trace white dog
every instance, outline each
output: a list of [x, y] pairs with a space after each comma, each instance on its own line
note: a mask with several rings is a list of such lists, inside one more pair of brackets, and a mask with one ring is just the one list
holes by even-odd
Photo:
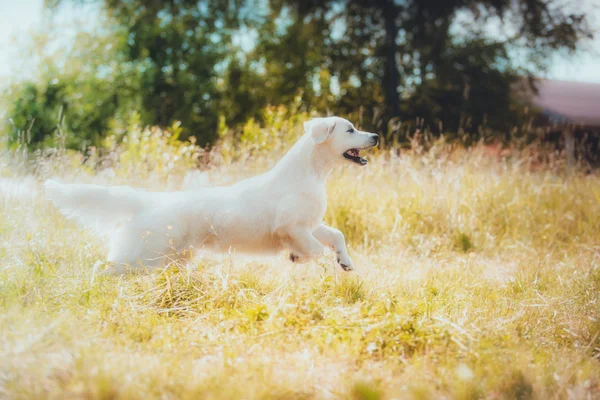
[[305, 123], [305, 133], [280, 161], [270, 171], [227, 187], [208, 188], [192, 191], [170, 192], [148, 192], [127, 187], [107, 187], [83, 184], [61, 184], [49, 179], [45, 184], [46, 193], [62, 213], [109, 237], [109, 252], [106, 260], [114, 267], [106, 272], [119, 274], [138, 271], [143, 267], [150, 269], [162, 266], [171, 261], [191, 258], [195, 249], [206, 247], [220, 251], [272, 254], [288, 248], [292, 262], [303, 263], [324, 254], [324, 245], [336, 252], [338, 264], [346, 271], [353, 269], [353, 264], [348, 254], [343, 233], [322, 223], [327, 204], [325, 182], [333, 167], [341, 162], [350, 162], [363, 166], [368, 163], [359, 153], [378, 144], [378, 135], [359, 131], [347, 120], [337, 117], [315, 118]]

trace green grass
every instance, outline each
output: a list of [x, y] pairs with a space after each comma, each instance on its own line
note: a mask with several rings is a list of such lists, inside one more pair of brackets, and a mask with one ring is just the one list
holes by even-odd
[[[357, 271], [349, 274], [334, 268], [331, 256], [301, 267], [288, 262], [285, 257], [251, 261], [238, 257], [204, 254], [189, 268], [172, 268], [161, 273], [123, 278], [94, 277], [91, 266], [105, 254], [105, 243], [61, 216], [41, 195], [0, 185], [0, 347], [0, 398], [171, 399], [261, 398], [278, 399], [338, 398], [505, 399], [597, 398], [600, 394], [600, 180], [597, 176], [549, 169], [532, 172], [519, 159], [496, 165], [472, 152], [393, 156], [381, 152], [365, 168], [343, 167], [328, 180], [329, 208], [325, 219], [345, 233]], [[122, 157], [125, 167], [114, 166], [114, 174], [95, 176], [93, 170], [57, 169], [76, 180], [131, 184], [152, 188], [181, 187], [188, 164], [172, 164], [167, 174], [132, 173], [128, 158]], [[206, 171], [212, 183], [230, 182], [250, 172], [263, 170], [275, 160], [258, 157], [238, 165], [225, 162]]]

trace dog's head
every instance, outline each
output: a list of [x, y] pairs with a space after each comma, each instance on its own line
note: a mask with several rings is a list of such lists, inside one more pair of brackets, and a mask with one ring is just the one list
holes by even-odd
[[360, 151], [376, 146], [379, 142], [379, 138], [377, 134], [357, 130], [350, 122], [342, 118], [336, 117], [329, 117], [325, 118], [316, 118], [304, 123], [305, 133], [310, 135], [316, 146], [320, 149], [326, 150], [328, 156], [343, 161], [352, 162], [361, 165], [367, 165], [367, 160], [360, 156]]

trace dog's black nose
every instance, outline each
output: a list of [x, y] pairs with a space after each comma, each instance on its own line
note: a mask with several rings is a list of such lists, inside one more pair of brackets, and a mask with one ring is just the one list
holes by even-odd
[[377, 146], [379, 143], [379, 135], [375, 134], [373, 134], [372, 138], [373, 144], [374, 142], [373, 146]]

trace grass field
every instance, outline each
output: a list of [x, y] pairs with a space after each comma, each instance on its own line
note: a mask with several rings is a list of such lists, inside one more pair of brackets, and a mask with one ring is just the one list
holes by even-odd
[[[149, 137], [114, 151], [109, 168], [92, 169], [73, 154], [58, 154], [26, 165], [13, 159], [4, 163], [0, 183], [0, 398], [165, 399], [269, 398], [454, 399], [583, 399], [600, 398], [600, 180], [595, 173], [566, 172], [559, 164], [533, 169], [525, 155], [501, 160], [480, 149], [450, 151], [446, 145], [423, 152], [378, 152], [364, 169], [348, 165], [335, 171], [328, 183], [329, 205], [326, 221], [344, 231], [357, 272], [344, 273], [327, 257], [303, 266], [292, 265], [283, 254], [276, 259], [251, 260], [235, 255], [202, 254], [189, 269], [175, 266], [161, 273], [125, 278], [94, 277], [91, 266], [105, 254], [104, 242], [60, 215], [39, 191], [42, 178], [59, 175], [65, 180], [133, 185], [157, 190], [178, 189], [225, 183], [265, 170], [277, 159], [263, 155], [227, 158], [190, 174], [190, 161], [198, 157], [192, 145], [178, 145]], [[227, 155], [234, 151], [223, 146], [215, 151]], [[163, 154], [159, 157], [146, 157], [144, 151]]]

